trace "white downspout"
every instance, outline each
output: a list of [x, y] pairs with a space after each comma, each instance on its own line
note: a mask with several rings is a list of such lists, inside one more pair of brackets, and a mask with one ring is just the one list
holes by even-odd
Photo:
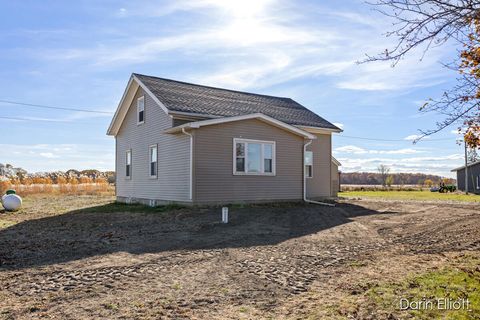
[[190, 138], [190, 151], [189, 170], [189, 200], [192, 201], [193, 195], [193, 138], [192, 134], [188, 133], [185, 129], [186, 128], [182, 128], [182, 133], [189, 136]]
[[306, 175], [305, 156], [307, 147], [312, 143], [312, 140], [309, 140], [308, 142], [304, 144], [303, 153], [303, 186], [304, 184], [303, 191], [303, 200], [308, 203], [311, 203], [321, 205], [329, 206], [333, 207], [336, 205], [332, 204], [323, 202], [315, 201], [307, 199], [307, 195], [306, 188], [307, 184]]

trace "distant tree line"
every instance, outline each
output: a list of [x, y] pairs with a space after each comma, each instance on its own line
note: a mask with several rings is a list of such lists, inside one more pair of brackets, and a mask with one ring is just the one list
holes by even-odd
[[353, 172], [347, 173], [341, 172], [341, 184], [366, 185], [382, 185], [386, 183], [393, 185], [427, 185], [434, 184], [436, 185], [443, 181], [447, 184], [455, 184], [455, 179], [447, 178], [436, 175], [416, 173], [392, 173], [358, 172]]
[[65, 171], [58, 171], [34, 173], [29, 173], [25, 169], [8, 164], [4, 164], [0, 163], [0, 180], [8, 180], [14, 184], [48, 184], [55, 183], [53, 184], [74, 183], [88, 183], [102, 180], [111, 183], [115, 183], [115, 172], [111, 171], [101, 171], [93, 169], [83, 170], [78, 170], [72, 169]]

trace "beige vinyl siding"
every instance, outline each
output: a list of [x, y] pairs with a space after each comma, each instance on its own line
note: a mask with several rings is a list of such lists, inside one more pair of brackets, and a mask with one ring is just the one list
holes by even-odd
[[331, 195], [332, 197], [336, 197], [338, 195], [339, 187], [339, 176], [338, 167], [332, 160], [331, 167]]
[[189, 120], [173, 118], [173, 127], [179, 126], [181, 125], [195, 121], [196, 120]]
[[[253, 119], [203, 127], [194, 131], [194, 201], [200, 203], [287, 200], [302, 200], [303, 184], [302, 176], [303, 168], [303, 138], [256, 119]], [[276, 176], [233, 175], [233, 138], [238, 138], [269, 141], [276, 141]]]
[[[161, 133], [166, 129], [172, 127], [172, 120], [149, 95], [139, 88], [116, 137], [116, 158], [117, 180], [116, 192], [118, 197], [145, 199], [189, 201], [189, 137], [182, 134], [174, 135]], [[150, 177], [149, 172], [150, 165], [149, 156], [149, 147], [158, 143], [158, 176], [154, 179]], [[145, 99], [145, 122], [137, 126], [137, 98], [143, 95]], [[125, 157], [128, 149], [132, 149], [132, 160], [131, 179], [125, 179]]]
[[316, 134], [317, 137], [306, 149], [313, 152], [313, 178], [307, 178], [307, 198], [318, 198], [331, 196], [331, 164], [332, 166], [331, 157], [331, 134]]

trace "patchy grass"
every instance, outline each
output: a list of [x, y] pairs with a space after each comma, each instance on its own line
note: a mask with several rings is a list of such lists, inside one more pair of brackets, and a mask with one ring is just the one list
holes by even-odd
[[162, 213], [183, 208], [183, 206], [176, 204], [171, 204], [159, 206], [152, 207], [141, 204], [128, 204], [117, 202], [112, 202], [100, 206], [96, 206], [84, 208], [80, 209], [74, 212], [91, 213], [117, 213], [121, 212], [138, 213]]
[[367, 265], [368, 264], [364, 261], [352, 260], [354, 261], [349, 262], [347, 265], [351, 267], [363, 267]]
[[392, 200], [410, 200], [433, 201], [438, 201], [436, 200], [445, 201], [472, 202], [480, 202], [480, 196], [478, 195], [470, 194], [468, 195], [460, 193], [447, 193], [431, 192], [427, 190], [423, 191], [389, 191], [354, 191], [340, 192], [338, 195], [341, 197], [354, 198], [372, 198]]
[[[353, 316], [361, 318], [368, 315], [374, 318], [402, 319], [406, 318], [421, 319], [476, 319], [480, 312], [480, 258], [471, 256], [463, 256], [441, 269], [413, 276], [393, 282], [374, 284], [368, 284], [362, 294], [357, 292], [340, 301], [334, 306], [329, 306], [329, 312], [331, 317], [348, 318]], [[450, 308], [438, 308], [438, 299], [447, 299], [451, 301], [468, 300], [468, 306], [457, 310]], [[409, 309], [401, 310], [401, 300], [412, 302], [424, 302], [423, 306], [417, 310]], [[426, 306], [425, 302], [431, 303]]]
[[16, 224], [16, 222], [3, 219], [0, 219], [0, 229], [8, 228], [9, 227], [15, 224]]
[[176, 290], [181, 290], [182, 288], [180, 284], [178, 283], [174, 283], [171, 287]]
[[106, 303], [101, 305], [106, 309], [110, 310], [114, 310], [115, 311], [119, 309], [119, 306], [116, 304], [110, 303]]
[[[390, 312], [400, 309], [400, 299], [404, 298], [410, 301], [431, 301], [434, 307], [430, 308], [425, 308], [421, 310], [416, 310], [400, 311], [409, 314], [417, 319], [438, 319], [442, 318], [451, 319], [471, 319], [473, 315], [480, 315], [480, 268], [478, 267], [480, 259], [475, 259], [467, 262], [467, 265], [458, 267], [447, 267], [443, 269], [407, 279], [408, 280], [399, 283], [383, 284], [366, 291], [370, 301], [380, 308]], [[453, 301], [460, 299], [468, 299], [469, 303], [469, 309], [465, 308], [457, 310], [446, 310], [438, 309], [437, 299], [446, 299]]]
[[248, 312], [248, 308], [244, 306], [242, 306], [237, 310], [241, 313], [245, 313]]

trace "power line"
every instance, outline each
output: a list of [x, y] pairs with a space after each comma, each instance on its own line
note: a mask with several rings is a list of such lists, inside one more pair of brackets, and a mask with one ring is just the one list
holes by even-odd
[[[47, 105], [42, 105], [13, 101], [0, 99], [0, 103], [5, 103], [31, 107], [62, 110], [75, 111], [92, 113], [107, 114], [113, 114], [113, 112], [103, 111], [98, 111], [85, 109], [75, 108], [60, 107]], [[402, 139], [386, 139], [363, 137], [343, 135], [336, 135], [336, 137], [345, 138], [365, 140], [372, 141], [395, 142], [406, 142], [410, 140]], [[10, 117], [0, 116], [0, 119], [16, 120], [23, 121], [33, 121], [56, 122], [61, 122], [61, 121], [46, 119], [38, 119], [15, 117]], [[440, 139], [425, 139], [421, 141], [442, 141], [453, 140], [450, 138], [442, 138]]]
[[90, 110], [86, 109], [76, 108], [60, 107], [47, 105], [43, 105], [33, 104], [15, 101], [7, 100], [0, 99], [0, 102], [3, 103], [18, 105], [32, 107], [50, 109], [62, 110], [73, 111], [104, 114], [113, 114], [113, 112], [103, 111]]
[[13, 117], [4, 116], [0, 116], [0, 119], [14, 120], [19, 121], [32, 121], [51, 122], [72, 122], [70, 121], [65, 121], [50, 119], [32, 118]]

